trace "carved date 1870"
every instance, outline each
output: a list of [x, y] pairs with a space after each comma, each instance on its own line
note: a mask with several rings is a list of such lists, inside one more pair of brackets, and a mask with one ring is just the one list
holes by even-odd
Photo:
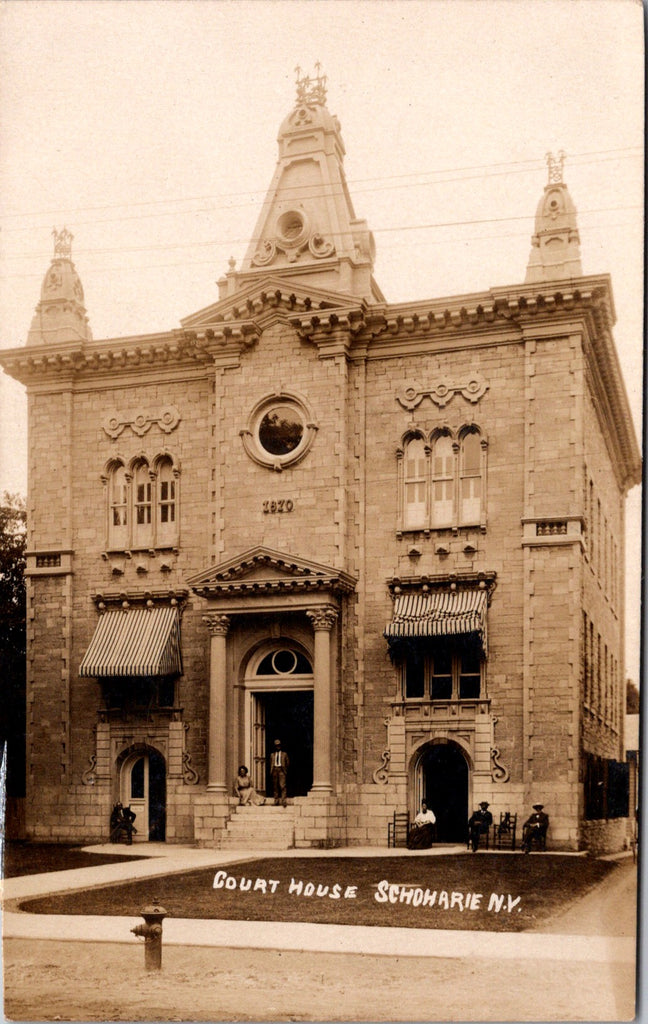
[[268, 514], [292, 512], [294, 508], [294, 502], [290, 499], [279, 499], [275, 500], [267, 500], [263, 501], [263, 510], [264, 514]]

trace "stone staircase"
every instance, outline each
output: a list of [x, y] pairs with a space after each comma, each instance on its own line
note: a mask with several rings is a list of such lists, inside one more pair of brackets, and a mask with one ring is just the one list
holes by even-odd
[[260, 849], [291, 849], [294, 845], [294, 836], [295, 828], [293, 807], [290, 803], [286, 808], [269, 803], [262, 806], [231, 806], [231, 815], [221, 839], [221, 849], [227, 850]]

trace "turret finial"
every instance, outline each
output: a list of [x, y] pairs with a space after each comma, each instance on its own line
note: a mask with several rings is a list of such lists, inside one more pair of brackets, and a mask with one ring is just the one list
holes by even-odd
[[319, 104], [325, 107], [326, 101], [326, 89], [327, 75], [321, 75], [321, 65], [318, 60], [315, 64], [316, 76], [312, 78], [306, 75], [302, 75], [302, 70], [300, 66], [295, 67], [297, 92], [297, 105]]
[[565, 158], [565, 154], [563, 150], [559, 150], [557, 157], [549, 152], [545, 155], [548, 168], [548, 184], [563, 183], [563, 170]]
[[60, 232], [55, 228], [51, 231], [54, 238], [54, 254], [55, 258], [71, 258], [71, 245], [74, 236], [64, 227]]

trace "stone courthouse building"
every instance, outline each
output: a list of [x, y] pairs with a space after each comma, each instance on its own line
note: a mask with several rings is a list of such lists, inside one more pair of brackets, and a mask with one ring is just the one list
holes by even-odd
[[582, 276], [576, 212], [556, 159], [538, 205], [529, 261], [518, 283], [468, 295], [388, 303], [373, 276], [374, 240], [366, 222], [356, 216], [345, 180], [340, 124], [325, 106], [324, 78], [299, 79], [296, 104], [280, 126], [278, 164], [240, 270], [232, 263], [205, 306], [166, 332], [94, 341], [67, 231], [59, 232], [25, 346], [1, 353], [4, 369], [28, 388], [29, 408], [27, 755], [26, 827], [29, 838], [82, 841], [106, 839], [111, 806], [120, 798], [137, 812], [138, 839], [233, 845], [246, 812], [235, 809], [231, 786], [239, 764], [249, 765], [256, 789], [272, 794], [267, 754], [278, 737], [290, 757], [288, 807], [249, 809], [256, 841], [304, 847], [385, 844], [394, 812], [415, 811], [424, 797], [436, 813], [439, 842], [461, 841], [476, 802], [526, 817], [536, 800], [546, 805], [552, 848], [619, 848], [626, 830], [623, 796], [625, 495], [640, 479], [640, 458], [613, 338], [614, 304], [608, 275]]

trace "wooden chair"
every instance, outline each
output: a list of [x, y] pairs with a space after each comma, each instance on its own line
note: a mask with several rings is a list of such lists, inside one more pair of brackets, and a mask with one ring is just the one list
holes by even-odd
[[495, 848], [500, 849], [507, 848], [515, 851], [516, 844], [517, 814], [512, 814], [509, 812], [501, 812], [499, 823], [493, 825], [493, 844]]
[[409, 812], [394, 812], [392, 821], [388, 823], [388, 848], [406, 847], [409, 831], [410, 823]]

